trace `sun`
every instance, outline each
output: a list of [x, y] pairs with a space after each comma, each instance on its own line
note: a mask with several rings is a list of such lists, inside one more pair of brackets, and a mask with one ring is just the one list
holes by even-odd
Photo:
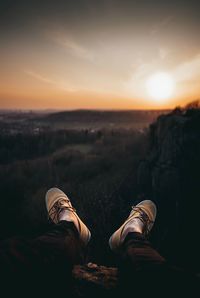
[[174, 88], [174, 82], [172, 78], [168, 73], [163, 72], [159, 72], [152, 75], [147, 79], [146, 84], [146, 88], [149, 96], [158, 102], [163, 102], [163, 100], [167, 99], [173, 94]]

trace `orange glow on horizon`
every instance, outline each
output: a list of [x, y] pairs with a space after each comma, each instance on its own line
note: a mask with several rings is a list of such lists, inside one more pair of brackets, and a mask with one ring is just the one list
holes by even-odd
[[49, 93], [39, 92], [38, 93], [34, 92], [29, 95], [22, 91], [16, 94], [15, 92], [11, 93], [0, 93], [0, 109], [40, 109], [70, 109], [107, 109], [114, 110], [145, 109], [172, 109], [178, 106], [183, 106], [189, 102], [198, 99], [198, 95], [194, 94], [189, 96], [182, 97], [181, 99], [170, 99], [164, 102], [160, 102], [145, 100], [136, 99], [119, 97], [115, 97], [111, 95], [106, 96], [106, 95], [92, 93], [72, 94], [62, 94], [54, 92]]

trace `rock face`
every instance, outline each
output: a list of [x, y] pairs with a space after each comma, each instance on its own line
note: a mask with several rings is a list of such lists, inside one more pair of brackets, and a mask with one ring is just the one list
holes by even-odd
[[75, 266], [73, 270], [73, 276], [75, 280], [74, 298], [75, 297], [88, 297], [86, 298], [93, 297], [100, 297], [98, 296], [104, 297], [108, 295], [110, 298], [113, 294], [114, 295], [117, 284], [118, 278], [118, 272], [117, 268], [116, 268], [101, 266], [92, 263], [88, 263], [88, 264], [83, 266], [79, 265], [80, 266]]
[[200, 248], [199, 243], [200, 233], [199, 235], [200, 199], [200, 109], [191, 109], [184, 111], [178, 109], [169, 114], [161, 116], [150, 126], [149, 139], [149, 151], [145, 160], [141, 161], [138, 171], [138, 180], [139, 192], [145, 196], [152, 199], [157, 203], [158, 209], [158, 216], [154, 231], [153, 239], [162, 253], [170, 260], [180, 265], [190, 267], [198, 271], [200, 267], [200, 259], [199, 254]]

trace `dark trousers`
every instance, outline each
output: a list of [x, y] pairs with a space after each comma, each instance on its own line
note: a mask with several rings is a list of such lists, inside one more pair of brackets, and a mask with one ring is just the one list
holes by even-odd
[[186, 297], [197, 297], [200, 295], [199, 286], [199, 279], [192, 274], [181, 269], [175, 267], [170, 264], [152, 247], [149, 241], [147, 241], [143, 235], [139, 233], [129, 233], [124, 241], [122, 251], [122, 260], [120, 268], [120, 281], [121, 279], [120, 288], [123, 294], [127, 293], [132, 293], [132, 297]]
[[59, 292], [60, 294], [65, 293], [66, 297], [71, 297], [70, 294], [72, 283], [72, 277], [71, 275], [74, 264], [81, 264], [84, 260], [84, 248], [81, 242], [77, 231], [73, 223], [64, 221], [61, 221], [48, 232], [34, 239], [27, 239], [16, 237], [1, 242], [0, 247], [0, 289], [5, 288], [8, 295], [17, 294], [28, 297], [32, 294], [39, 296], [45, 293], [45, 297], [53, 296]]
[[[62, 221], [56, 225], [47, 233], [34, 239], [29, 240], [20, 238], [14, 238], [4, 241], [0, 245], [0, 256], [1, 290], [4, 285], [7, 294], [12, 293], [23, 296], [36, 296], [46, 297], [64, 294], [67, 297], [71, 297], [71, 287], [73, 287], [73, 281], [71, 275], [73, 265], [83, 263], [85, 251], [79, 237], [78, 233], [73, 223]], [[178, 269], [172, 267], [167, 263], [141, 234], [137, 233], [129, 233], [124, 242], [122, 252], [122, 262], [120, 267], [119, 290], [124, 295], [127, 291], [127, 297], [136, 297], [136, 295], [140, 295], [139, 297], [153, 296], [162, 297], [169, 295], [184, 293], [189, 290], [189, 297], [195, 297], [192, 292], [196, 291], [196, 285], [190, 275]]]

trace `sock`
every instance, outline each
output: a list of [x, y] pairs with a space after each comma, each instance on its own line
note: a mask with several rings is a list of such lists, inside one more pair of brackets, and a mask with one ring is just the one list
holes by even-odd
[[137, 218], [138, 219], [134, 218], [136, 219], [133, 218], [129, 223], [128, 222], [124, 229], [122, 237], [122, 241], [124, 241], [126, 237], [129, 234], [127, 233], [134, 232], [141, 233], [142, 235], [142, 232], [143, 224], [141, 220]]
[[65, 221], [74, 222], [74, 216], [71, 211], [64, 209], [59, 215], [59, 219], [60, 221], [65, 220]]

